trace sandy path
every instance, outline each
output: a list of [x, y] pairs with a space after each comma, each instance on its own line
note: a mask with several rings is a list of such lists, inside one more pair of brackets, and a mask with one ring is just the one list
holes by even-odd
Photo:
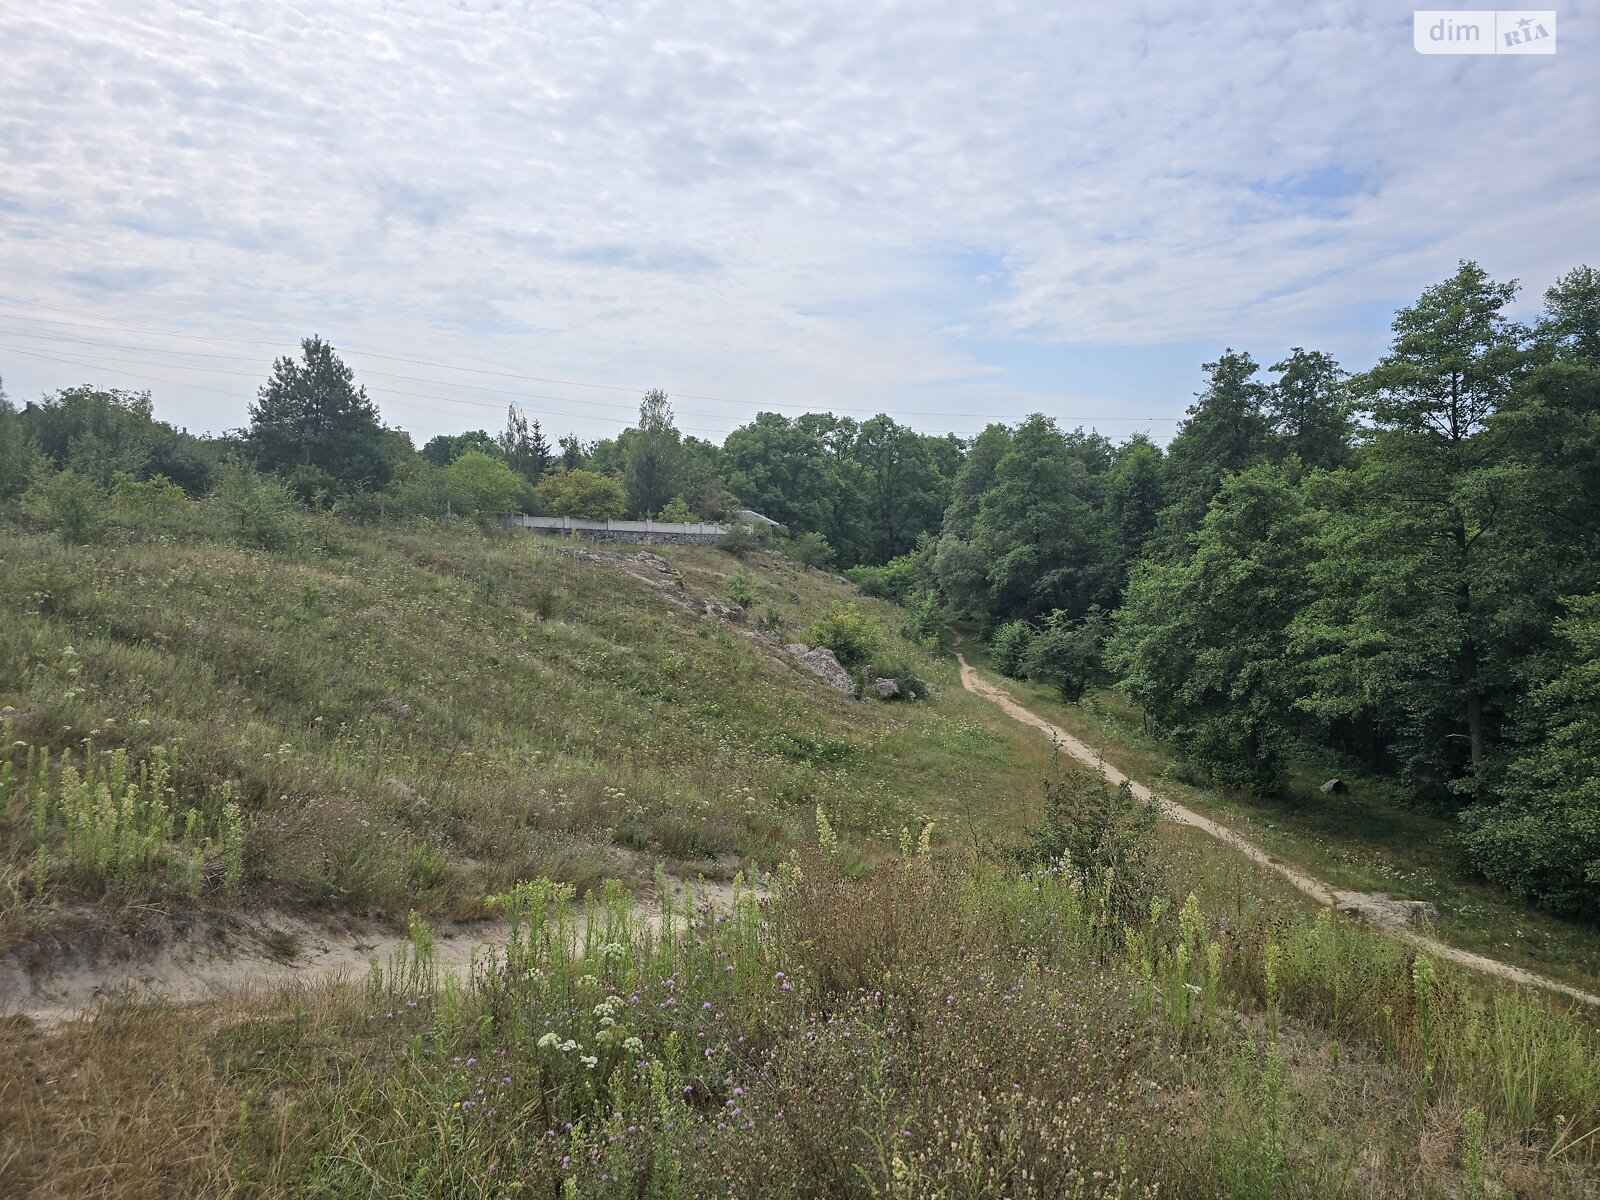
[[[1127, 783], [1134, 795], [1157, 806], [1168, 818], [1200, 830], [1274, 872], [1319, 904], [1331, 907], [1349, 905], [1359, 915], [1365, 915], [1363, 905], [1372, 899], [1368, 894], [1337, 889], [1274, 856], [1241, 835], [1195, 811], [1154, 795], [1145, 785], [1131, 779], [1104, 760], [1096, 750], [1019, 704], [1002, 688], [983, 678], [957, 649], [962, 685], [969, 691], [992, 702], [1017, 721], [1048, 736], [1073, 758], [1102, 772], [1113, 784]], [[1376, 921], [1374, 926], [1387, 935], [1418, 948], [1435, 957], [1523, 985], [1550, 990], [1590, 1005], [1600, 1006], [1600, 996], [1512, 965], [1458, 948], [1406, 927]]]
[[[14, 957], [0, 961], [0, 1013], [28, 1017], [46, 1027], [93, 1013], [102, 1004], [115, 1001], [181, 1004], [334, 984], [364, 978], [374, 960], [383, 965], [409, 939], [400, 932], [359, 932], [270, 910], [197, 931], [163, 945], [156, 952], [118, 962], [56, 962], [43, 972], [30, 971]], [[475, 963], [505, 947], [510, 925], [502, 921], [484, 921], [434, 933], [435, 960], [441, 974], [467, 980]], [[673, 881], [675, 909], [681, 914], [688, 904], [707, 903], [719, 911], [731, 911], [735, 896], [731, 883], [703, 881], [688, 885]], [[292, 936], [295, 952], [287, 961], [270, 958], [264, 948], [273, 934]], [[661, 928], [661, 907], [656, 901], [641, 899], [634, 909], [654, 931]], [[579, 903], [572, 908], [582, 939], [585, 910]], [[758, 882], [746, 888], [764, 896], [766, 888]]]

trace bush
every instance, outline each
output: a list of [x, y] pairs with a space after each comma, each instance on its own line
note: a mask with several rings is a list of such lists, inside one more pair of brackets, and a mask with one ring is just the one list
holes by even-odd
[[108, 499], [105, 492], [90, 478], [70, 469], [38, 475], [22, 500], [23, 511], [31, 519], [57, 532], [65, 543], [84, 544], [97, 540], [103, 530]]
[[264, 476], [245, 466], [233, 465], [225, 470], [211, 502], [220, 511], [231, 537], [242, 544], [266, 550], [282, 550], [292, 547], [298, 540], [295, 501], [285, 486], [278, 480]]
[[462, 515], [488, 515], [508, 512], [515, 506], [522, 488], [520, 477], [503, 461], [479, 450], [468, 450], [456, 458], [444, 472], [447, 492], [458, 513]]
[[842, 603], [836, 599], [826, 615], [811, 625], [809, 635], [812, 645], [829, 647], [840, 662], [847, 666], [859, 665], [871, 659], [881, 641], [881, 632], [876, 623], [862, 613], [854, 603]]
[[567, 470], [553, 473], [541, 480], [535, 489], [540, 507], [546, 514], [591, 520], [620, 519], [627, 510], [627, 498], [622, 484], [615, 478], [584, 470]]
[[735, 570], [729, 578], [727, 590], [730, 600], [748, 610], [755, 602], [755, 596], [752, 589], [754, 581], [753, 577], [741, 567]]
[[699, 521], [698, 515], [689, 506], [682, 495], [677, 495], [661, 510], [656, 519], [662, 522], [669, 523], [691, 524]]
[[1022, 620], [1013, 620], [1000, 626], [990, 638], [990, 650], [996, 666], [1001, 673], [1012, 678], [1021, 678], [1023, 674], [1023, 665], [1035, 635], [1032, 627]]
[[1161, 877], [1156, 860], [1158, 811], [1154, 804], [1138, 799], [1126, 782], [1114, 787], [1105, 777], [1074, 769], [1063, 775], [1055, 768], [1043, 786], [1043, 818], [1023, 856], [1030, 865], [1059, 869], [1086, 895], [1095, 897], [1103, 907], [1108, 935], [1116, 940], [1125, 926], [1143, 922], [1159, 889]]
[[782, 544], [782, 550], [788, 557], [804, 566], [817, 569], [827, 569], [832, 567], [835, 561], [835, 553], [822, 534], [815, 532], [807, 532], [787, 538]]
[[908, 607], [910, 611], [903, 632], [907, 639], [936, 648], [944, 630], [944, 609], [936, 592], [929, 588], [913, 597]]
[[717, 543], [719, 548], [737, 557], [741, 557], [762, 547], [762, 542], [749, 526], [738, 523], [731, 525]]
[[1021, 671], [1027, 678], [1055, 685], [1065, 701], [1077, 703], [1089, 685], [1103, 678], [1102, 653], [1109, 630], [1109, 619], [1098, 606], [1093, 606], [1082, 621], [1074, 621], [1059, 609], [1048, 617], [1044, 628], [1034, 636], [1022, 660]]

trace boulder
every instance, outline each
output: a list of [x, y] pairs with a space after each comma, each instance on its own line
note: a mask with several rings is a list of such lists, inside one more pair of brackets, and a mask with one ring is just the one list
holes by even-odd
[[1375, 924], [1389, 926], [1407, 926], [1435, 922], [1439, 915], [1437, 907], [1428, 901], [1393, 899], [1385, 893], [1341, 893], [1337, 906], [1338, 911], [1360, 917]]
[[810, 648], [806, 645], [802, 643], [789, 643], [784, 646], [785, 651], [797, 659], [802, 658], [808, 653]]
[[743, 621], [745, 617], [745, 611], [743, 607], [731, 601], [724, 601], [713, 598], [707, 598], [702, 603], [702, 610], [705, 616], [737, 623]]
[[797, 657], [797, 662], [833, 688], [848, 696], [855, 697], [856, 693], [855, 683], [850, 674], [837, 660], [832, 650], [826, 647], [817, 647]]
[[897, 681], [893, 679], [878, 678], [873, 680], [871, 685], [873, 690], [880, 699], [887, 700], [899, 699], [902, 694]]
[[1320, 792], [1324, 795], [1343, 795], [1349, 793], [1349, 788], [1341, 778], [1333, 778], [1324, 782], [1320, 787]]
[[668, 575], [673, 574], [673, 568], [670, 562], [661, 556], [648, 552], [638, 552], [632, 557], [642, 565]]

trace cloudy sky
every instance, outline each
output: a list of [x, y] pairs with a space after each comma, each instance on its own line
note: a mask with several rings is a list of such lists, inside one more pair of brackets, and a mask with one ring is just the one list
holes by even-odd
[[1327, 349], [1357, 368], [1382, 351], [1392, 310], [1467, 257], [1524, 282], [1526, 306], [1564, 269], [1600, 259], [1600, 19], [1592, 5], [1560, 10], [1556, 56], [1420, 56], [1412, 49], [1411, 8], [1389, 3], [951, 3], [484, 0], [51, 1], [0, 5], [0, 375], [14, 401], [81, 381], [152, 390], [160, 414], [196, 430], [236, 427], [273, 357], [315, 331], [343, 350], [389, 420], [419, 436], [500, 423], [513, 398], [555, 432], [616, 433], [649, 385], [671, 391], [684, 429], [716, 438], [760, 409], [889, 412], [922, 429], [965, 432], [1037, 409], [1120, 436], [1141, 428], [1164, 440], [1200, 383], [1200, 364], [1231, 344], [1269, 363], [1293, 343]]

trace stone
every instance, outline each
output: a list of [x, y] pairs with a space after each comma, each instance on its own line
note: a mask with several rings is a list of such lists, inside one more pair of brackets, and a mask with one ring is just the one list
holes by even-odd
[[852, 697], [856, 697], [856, 685], [850, 674], [837, 660], [832, 650], [826, 647], [818, 647], [796, 657], [798, 662], [827, 684], [845, 695]]
[[665, 574], [673, 574], [673, 568], [670, 562], [661, 556], [647, 552], [638, 552], [633, 557], [640, 564]]
[[1336, 907], [1339, 912], [1355, 915], [1378, 925], [1393, 926], [1407, 926], [1435, 922], [1439, 915], [1436, 905], [1426, 901], [1394, 899], [1381, 893], [1341, 893]]
[[742, 622], [745, 617], [745, 611], [743, 607], [731, 601], [723, 601], [712, 598], [706, 598], [702, 603], [702, 612], [707, 616], [732, 622]]
[[893, 679], [879, 678], [872, 681], [871, 687], [880, 699], [887, 700], [899, 699], [902, 694], [897, 681]]
[[797, 659], [802, 658], [808, 653], [810, 648], [806, 645], [802, 643], [789, 643], [784, 645], [785, 651]]
[[1324, 795], [1343, 795], [1349, 793], [1349, 788], [1341, 778], [1333, 778], [1324, 782], [1320, 787], [1320, 792]]

